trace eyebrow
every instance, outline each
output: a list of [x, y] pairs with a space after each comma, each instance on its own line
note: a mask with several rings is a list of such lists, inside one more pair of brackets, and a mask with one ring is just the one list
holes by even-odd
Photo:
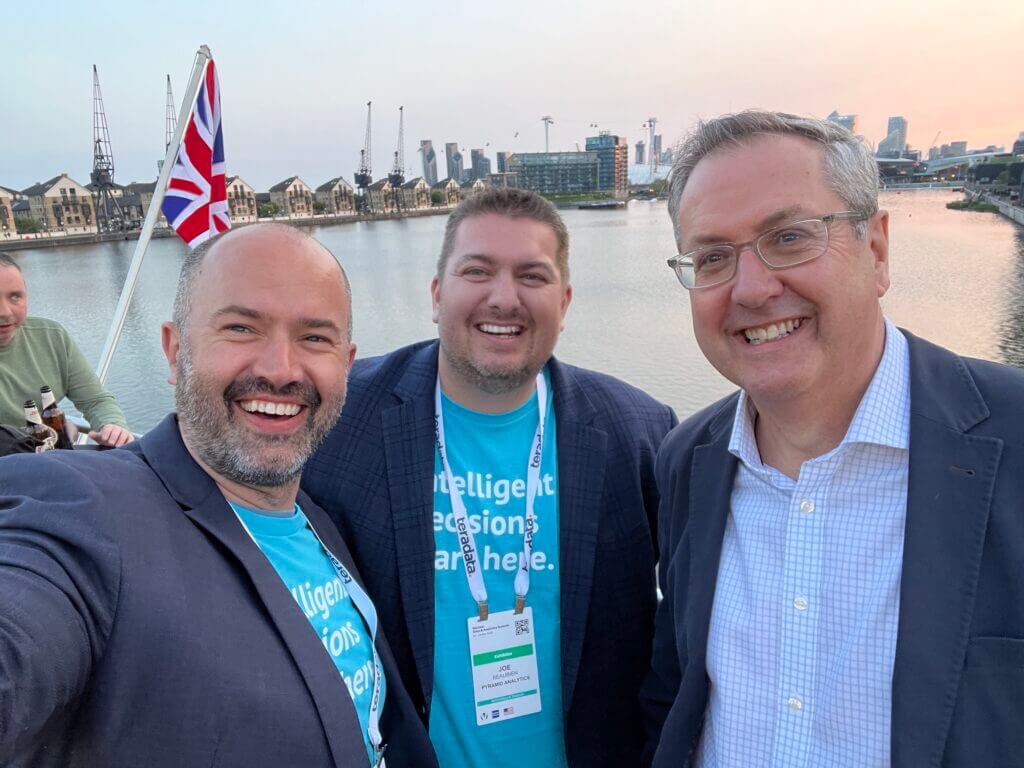
[[[804, 209], [798, 204], [772, 213], [759, 221], [756, 228], [759, 234], [771, 229], [785, 222], [795, 220], [804, 215]], [[731, 242], [727, 237], [715, 234], [697, 236], [691, 243], [691, 247], [696, 247], [715, 244], [723, 244]]]
[[[257, 310], [239, 305], [229, 305], [218, 309], [212, 317], [217, 318], [228, 315], [237, 315], [259, 321], [267, 319], [265, 315]], [[318, 318], [312, 317], [299, 319], [299, 325], [304, 328], [311, 329], [331, 329], [341, 334], [341, 329], [339, 325], [332, 320], [325, 318]]]

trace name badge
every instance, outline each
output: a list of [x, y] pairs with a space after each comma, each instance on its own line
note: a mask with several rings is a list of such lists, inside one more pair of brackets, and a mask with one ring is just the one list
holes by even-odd
[[540, 712], [542, 708], [536, 652], [532, 607], [527, 607], [518, 615], [512, 610], [492, 614], [484, 621], [475, 616], [467, 619], [476, 719], [477, 725], [482, 726]]

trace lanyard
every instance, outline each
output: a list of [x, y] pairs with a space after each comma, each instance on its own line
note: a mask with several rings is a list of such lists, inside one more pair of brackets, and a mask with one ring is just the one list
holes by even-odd
[[[457, 489], [447, 455], [442, 408], [442, 396], [439, 376], [435, 388], [435, 439], [443, 470], [446, 476], [459, 544], [471, 593], [478, 606], [480, 621], [486, 620], [488, 615], [488, 595], [484, 581], [477, 547], [461, 492]], [[516, 614], [523, 611], [530, 584], [530, 565], [532, 550], [532, 541], [536, 525], [535, 500], [539, 488], [547, 399], [547, 385], [542, 371], [536, 379], [539, 415], [537, 429], [529, 455], [527, 471], [526, 505], [523, 546], [514, 583]]]
[[[379, 728], [382, 667], [376, 647], [378, 620], [376, 609], [372, 601], [344, 565], [325, 545], [310, 521], [306, 518], [307, 525], [332, 564], [350, 597], [353, 604], [368, 626], [371, 636], [371, 648], [374, 667], [374, 679], [367, 726], [367, 734], [375, 755], [374, 766], [383, 765], [382, 758], [384, 750], [381, 733]], [[237, 518], [248, 535], [259, 548], [258, 543], [232, 504]], [[301, 511], [297, 504], [296, 511]]]

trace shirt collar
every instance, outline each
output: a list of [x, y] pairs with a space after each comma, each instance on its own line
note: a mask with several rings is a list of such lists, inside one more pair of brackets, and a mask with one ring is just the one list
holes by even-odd
[[[839, 447], [857, 443], [878, 445], [905, 450], [909, 450], [910, 414], [910, 384], [909, 351], [906, 337], [885, 317], [885, 339], [883, 353], [875, 373], [860, 403], [848, 430]], [[756, 408], [742, 389], [737, 404], [728, 450], [751, 469], [759, 470], [763, 468], [756, 442], [754, 427]]]

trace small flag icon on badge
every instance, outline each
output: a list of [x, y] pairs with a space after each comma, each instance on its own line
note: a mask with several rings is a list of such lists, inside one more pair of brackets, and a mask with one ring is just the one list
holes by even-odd
[[491, 715], [493, 719], [496, 719], [500, 717], [500, 711], [497, 709], [493, 710], [492, 709]]
[[513, 714], [514, 714], [514, 708], [512, 707], [506, 707], [503, 709], [503, 713], [505, 716], [509, 716]]

